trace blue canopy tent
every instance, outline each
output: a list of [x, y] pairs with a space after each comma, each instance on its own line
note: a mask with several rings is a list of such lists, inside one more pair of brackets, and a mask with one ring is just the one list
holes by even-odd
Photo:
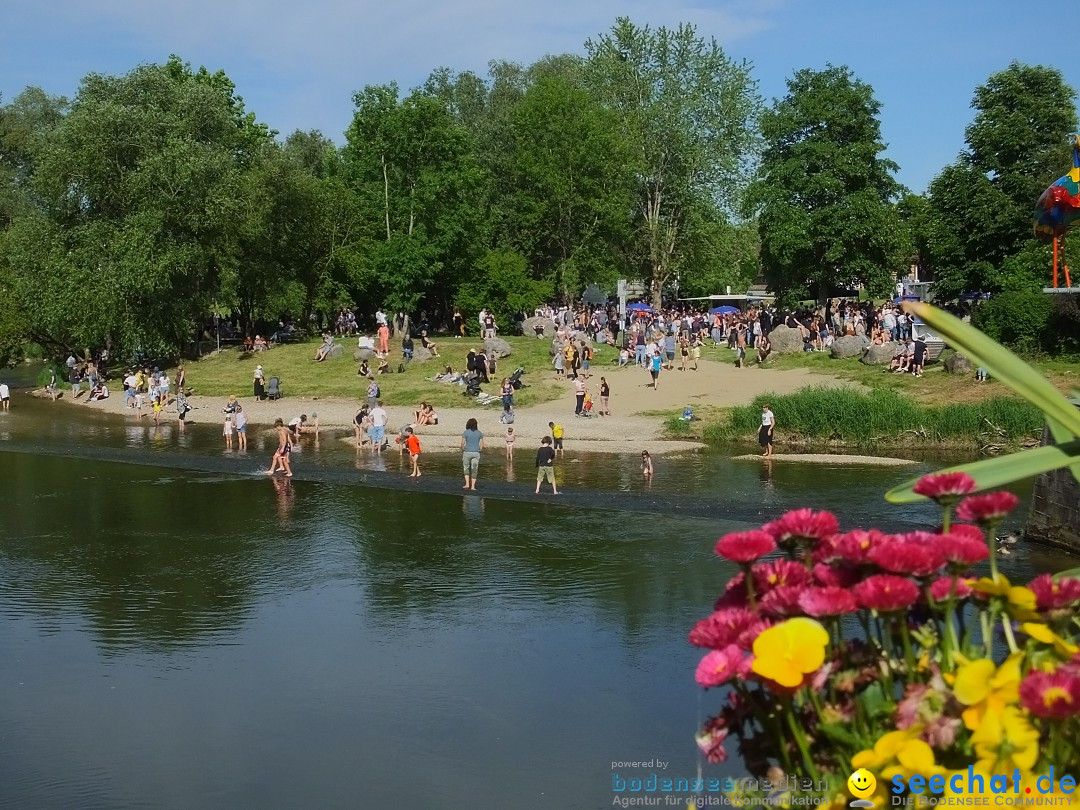
[[640, 302], [629, 304], [626, 308], [627, 310], [633, 312], [643, 312], [654, 313], [655, 311], [649, 304]]
[[710, 315], [720, 315], [735, 314], [740, 312], [739, 308], [728, 305], [721, 305], [710, 310]]

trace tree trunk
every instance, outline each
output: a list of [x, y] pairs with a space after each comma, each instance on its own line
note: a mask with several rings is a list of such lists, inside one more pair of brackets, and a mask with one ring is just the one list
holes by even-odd
[[389, 188], [387, 166], [385, 155], [384, 153], [381, 157], [384, 180], [384, 203], [386, 231], [387, 240], [389, 241], [391, 237], [390, 215], [389, 208]]

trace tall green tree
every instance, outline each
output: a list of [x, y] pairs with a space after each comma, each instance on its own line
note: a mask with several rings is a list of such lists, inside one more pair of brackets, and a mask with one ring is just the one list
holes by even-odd
[[717, 211], [734, 213], [739, 208], [757, 146], [756, 121], [760, 102], [749, 64], [731, 61], [714, 39], [701, 39], [691, 25], [680, 25], [677, 29], [640, 27], [621, 17], [610, 32], [586, 41], [585, 85], [618, 116], [621, 135], [632, 146], [637, 186], [636, 219], [641, 239], [639, 275], [649, 281], [651, 298], [657, 304], [694, 238], [695, 206], [709, 205]]
[[600, 105], [587, 91], [573, 85], [561, 75], [545, 74], [534, 81], [511, 115], [508, 184], [501, 204], [507, 239], [526, 257], [535, 278], [547, 280], [560, 297], [576, 298], [587, 283], [599, 282], [613, 288], [620, 266], [619, 247], [629, 239], [634, 190], [633, 152], [620, 133], [614, 113]]
[[937, 296], [946, 299], [966, 290], [1038, 289], [1048, 277], [1049, 248], [1033, 241], [1031, 215], [1039, 194], [1071, 166], [1067, 137], [1077, 129], [1076, 94], [1057, 69], [1013, 63], [976, 89], [972, 103], [976, 115], [966, 130], [967, 149], [930, 184], [929, 197], [932, 217], [928, 250], [935, 274]]
[[750, 199], [758, 214], [764, 272], [770, 286], [783, 300], [801, 299], [809, 294], [828, 295], [835, 289], [862, 284], [874, 295], [888, 295], [904, 260], [904, 234], [897, 221], [894, 201], [901, 189], [893, 177], [897, 165], [882, 156], [886, 146], [881, 140], [878, 103], [870, 86], [856, 78], [848, 68], [829, 66], [822, 70], [802, 69], [788, 80], [788, 93], [761, 116], [762, 132], [767, 145]]

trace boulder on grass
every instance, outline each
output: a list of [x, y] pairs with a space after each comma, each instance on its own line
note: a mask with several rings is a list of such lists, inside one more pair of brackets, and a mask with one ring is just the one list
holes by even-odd
[[414, 345], [413, 358], [413, 362], [425, 362], [433, 358], [430, 350], [417, 343]]
[[870, 345], [865, 354], [861, 357], [861, 362], [868, 365], [880, 365], [889, 364], [896, 354], [898, 346], [897, 342], [889, 342], [881, 345]]
[[344, 345], [336, 344], [326, 353], [326, 358], [336, 358], [343, 357], [345, 353]]
[[557, 326], [551, 318], [533, 317], [525, 320], [522, 324], [522, 332], [524, 336], [537, 338], [536, 328], [538, 325], [543, 329], [542, 337], [554, 337], [557, 331]]
[[964, 354], [957, 352], [948, 357], [943, 363], [946, 372], [952, 374], [960, 374], [964, 375], [972, 373], [973, 367], [970, 360]]
[[869, 345], [869, 342], [865, 336], [845, 336], [834, 339], [830, 349], [830, 353], [833, 358], [839, 359], [851, 357], [857, 357], [861, 355], [865, 347]]
[[374, 349], [362, 348], [355, 351], [353, 357], [358, 362], [365, 360], [371, 361], [375, 356], [375, 352]]
[[782, 325], [772, 330], [769, 335], [769, 339], [772, 347], [772, 351], [776, 353], [789, 353], [802, 352], [804, 349], [804, 341], [799, 330]]
[[486, 355], [490, 358], [495, 358], [500, 359], [510, 356], [512, 352], [511, 348], [507, 341], [501, 338], [485, 338], [484, 345], [484, 350]]
[[574, 331], [572, 338], [574, 343], [580, 347], [580, 343], [583, 342], [588, 346], [592, 346], [592, 339], [589, 334], [583, 331]]

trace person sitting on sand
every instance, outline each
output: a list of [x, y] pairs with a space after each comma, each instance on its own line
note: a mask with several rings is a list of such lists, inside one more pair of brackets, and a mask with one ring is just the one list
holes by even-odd
[[415, 418], [413, 423], [417, 426], [438, 425], [438, 417], [433, 407], [424, 401], [414, 413]]

